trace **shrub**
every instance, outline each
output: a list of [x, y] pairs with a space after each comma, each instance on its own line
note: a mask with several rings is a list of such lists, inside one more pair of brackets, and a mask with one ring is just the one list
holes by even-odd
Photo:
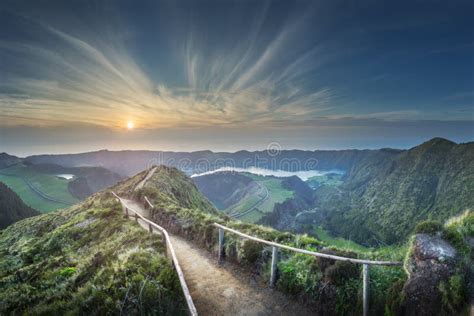
[[322, 274], [317, 265], [315, 258], [302, 254], [293, 255], [286, 260], [279, 262], [278, 267], [280, 278], [278, 279], [277, 286], [283, 291], [292, 295], [307, 293], [312, 296], [316, 296], [316, 291], [322, 277]]
[[434, 234], [437, 232], [441, 231], [443, 227], [441, 223], [438, 221], [428, 220], [420, 222], [416, 225], [415, 229], [415, 233], [418, 234], [422, 233], [429, 234]]
[[336, 261], [334, 264], [329, 266], [324, 272], [325, 279], [330, 282], [336, 285], [343, 285], [347, 281], [354, 278], [358, 278], [360, 271], [358, 265], [348, 262], [340, 261]]
[[459, 251], [465, 254], [469, 253], [470, 247], [466, 244], [462, 235], [457, 229], [455, 226], [449, 226], [444, 229], [442, 234], [442, 238], [449, 242], [452, 245]]
[[247, 264], [254, 264], [260, 257], [262, 253], [263, 249], [263, 248], [262, 244], [255, 242], [247, 240], [242, 240], [242, 244], [239, 248], [239, 260]]
[[457, 227], [458, 231], [464, 236], [469, 236], [474, 237], [474, 212], [470, 211], [471, 210], [466, 210], [464, 213], [458, 216], [452, 218], [447, 221], [445, 226], [448, 227]]
[[64, 278], [68, 278], [76, 273], [77, 269], [74, 267], [66, 267], [62, 269], [58, 272], [58, 273], [60, 277]]
[[462, 275], [456, 274], [450, 278], [447, 282], [441, 282], [438, 288], [440, 292], [442, 300], [442, 307], [444, 312], [448, 315], [453, 315], [457, 314], [461, 309], [466, 301], [466, 291], [464, 279]]

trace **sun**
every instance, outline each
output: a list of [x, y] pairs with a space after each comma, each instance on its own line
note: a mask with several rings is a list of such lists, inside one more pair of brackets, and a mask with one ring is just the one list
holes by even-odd
[[132, 121], [128, 121], [127, 124], [127, 129], [130, 130], [134, 129], [134, 122]]

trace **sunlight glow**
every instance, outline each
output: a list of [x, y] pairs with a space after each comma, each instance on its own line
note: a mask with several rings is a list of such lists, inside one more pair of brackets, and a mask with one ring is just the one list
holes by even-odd
[[134, 122], [132, 121], [128, 121], [127, 124], [127, 129], [130, 130], [134, 129]]

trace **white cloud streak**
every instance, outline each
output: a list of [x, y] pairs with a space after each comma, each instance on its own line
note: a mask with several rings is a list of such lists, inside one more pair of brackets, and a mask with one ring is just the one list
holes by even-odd
[[204, 58], [192, 33], [186, 42], [184, 60], [188, 86], [174, 87], [162, 82], [157, 83], [139, 66], [121, 43], [84, 39], [49, 26], [42, 25], [44, 32], [55, 38], [55, 45], [45, 45], [39, 41], [28, 43], [0, 42], [0, 52], [9, 58], [23, 64], [26, 71], [19, 73], [11, 73], [0, 79], [0, 122], [4, 125], [47, 125], [74, 122], [94, 124], [110, 127], [121, 127], [127, 119], [134, 119], [138, 127], [151, 128], [171, 126], [257, 125], [285, 118], [297, 121], [311, 118], [330, 107], [333, 91], [326, 87], [309, 90], [294, 82], [305, 70], [309, 58], [318, 51], [305, 52], [290, 65], [270, 69], [283, 48], [288, 48], [291, 33], [297, 28], [296, 24], [282, 29], [268, 45], [258, 48], [256, 44], [262, 21], [260, 16], [247, 40], [235, 50], [225, 52], [216, 59]]

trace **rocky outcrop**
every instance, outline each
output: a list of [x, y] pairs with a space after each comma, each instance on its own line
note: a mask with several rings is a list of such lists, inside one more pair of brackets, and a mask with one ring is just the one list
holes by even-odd
[[457, 260], [457, 252], [454, 247], [437, 235], [422, 234], [418, 234], [413, 237], [411, 250], [405, 263], [405, 268], [409, 275], [409, 277], [403, 288], [403, 314], [416, 316], [429, 315], [437, 315], [440, 313], [442, 301], [439, 289], [440, 283], [448, 280], [454, 273]]

